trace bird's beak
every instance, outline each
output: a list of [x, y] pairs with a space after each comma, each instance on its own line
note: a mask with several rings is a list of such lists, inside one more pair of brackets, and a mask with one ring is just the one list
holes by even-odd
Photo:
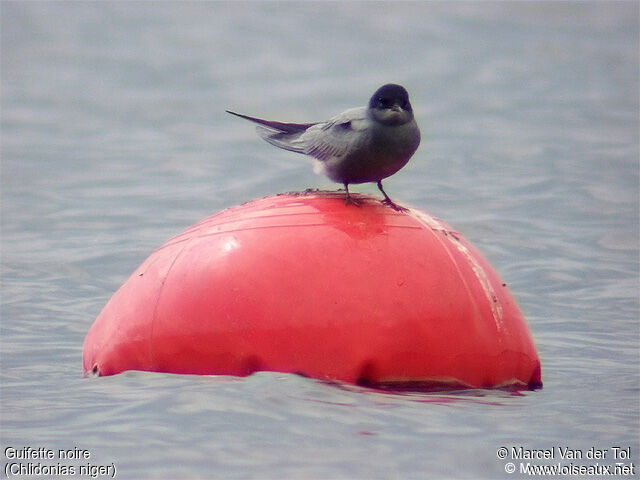
[[395, 112], [402, 112], [402, 107], [400, 105], [396, 104], [395, 103], [392, 107], [392, 110]]

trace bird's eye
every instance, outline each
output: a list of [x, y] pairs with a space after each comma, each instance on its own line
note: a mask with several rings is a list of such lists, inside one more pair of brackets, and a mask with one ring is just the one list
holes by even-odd
[[390, 107], [392, 102], [387, 98], [381, 97], [379, 97], [378, 100], [379, 105], [384, 108], [388, 108]]

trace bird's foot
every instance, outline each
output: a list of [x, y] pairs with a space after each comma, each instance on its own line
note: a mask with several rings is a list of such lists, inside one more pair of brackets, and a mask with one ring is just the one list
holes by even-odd
[[385, 198], [385, 199], [381, 201], [382, 204], [390, 207], [399, 212], [407, 212], [410, 210], [406, 208], [399, 205], [398, 205], [390, 199], [389, 198]]
[[360, 206], [362, 201], [355, 199], [349, 195], [348, 194], [345, 198], [345, 205], [350, 205]]

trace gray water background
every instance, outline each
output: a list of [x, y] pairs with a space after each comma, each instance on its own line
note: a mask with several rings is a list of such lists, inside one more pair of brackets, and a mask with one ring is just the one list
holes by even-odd
[[[115, 464], [119, 478], [511, 478], [495, 451], [501, 446], [603, 448], [631, 446], [632, 461], [640, 462], [639, 273], [638, 2], [506, 3], [414, 3], [23, 2], [1, 2], [2, 305], [0, 331], [1, 457], [6, 447], [88, 448], [93, 464]], [[409, 165], [385, 183], [388, 194], [450, 222], [483, 252], [509, 286], [526, 316], [542, 361], [544, 389], [528, 392], [489, 391], [395, 394], [335, 386], [291, 375], [262, 372], [246, 378], [184, 376], [134, 372], [96, 379], [81, 378], [82, 342], [93, 320], [113, 293], [152, 250], [193, 223], [228, 206], [284, 191], [339, 187], [314, 173], [304, 157], [278, 150], [259, 140], [250, 126], [224, 113], [228, 109], [286, 121], [316, 121], [365, 102], [377, 87], [386, 82], [400, 82], [408, 88], [424, 139]], [[374, 185], [353, 188], [377, 195]]]

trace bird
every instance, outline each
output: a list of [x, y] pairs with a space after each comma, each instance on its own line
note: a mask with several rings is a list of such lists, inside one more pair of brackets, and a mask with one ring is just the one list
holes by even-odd
[[325, 175], [334, 182], [343, 184], [346, 192], [345, 203], [359, 205], [360, 201], [350, 196], [348, 185], [375, 182], [385, 198], [382, 203], [398, 211], [408, 210], [394, 203], [383, 189], [382, 180], [394, 174], [406, 165], [419, 146], [421, 137], [414, 115], [407, 90], [399, 84], [384, 84], [371, 96], [367, 106], [348, 109], [325, 122], [305, 123], [289, 123], [266, 120], [226, 110], [226, 112], [257, 124], [256, 130], [260, 137], [275, 146], [286, 150], [311, 156], [316, 160], [314, 170]]

